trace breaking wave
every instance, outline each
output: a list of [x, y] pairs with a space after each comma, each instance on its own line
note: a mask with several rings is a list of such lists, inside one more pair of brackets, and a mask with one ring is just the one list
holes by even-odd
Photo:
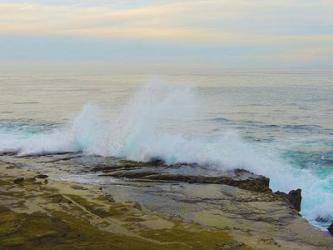
[[158, 83], [152, 83], [143, 87], [115, 117], [110, 117], [97, 106], [91, 105], [84, 106], [81, 112], [67, 124], [55, 127], [48, 125], [43, 126], [24, 123], [5, 121], [0, 127], [0, 152], [13, 152], [19, 155], [44, 154], [64, 152], [80, 152], [105, 156], [114, 156], [139, 161], [148, 161], [153, 158], [160, 158], [169, 163], [185, 162], [192, 163], [207, 164], [213, 168], [226, 169], [242, 168], [271, 178], [271, 188], [275, 191], [287, 191], [297, 188], [303, 188], [302, 214], [314, 224], [319, 224], [319, 219], [322, 227], [333, 219], [333, 187], [333, 174], [319, 176], [310, 169], [296, 167], [282, 156], [282, 152], [272, 143], [258, 143], [246, 141], [234, 130], [229, 130], [215, 136], [199, 136], [195, 129], [195, 124], [201, 104], [195, 89]]

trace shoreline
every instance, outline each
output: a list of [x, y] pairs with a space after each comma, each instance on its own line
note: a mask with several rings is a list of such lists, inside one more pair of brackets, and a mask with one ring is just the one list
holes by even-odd
[[[0, 206], [3, 220], [10, 220], [0, 224], [0, 245], [5, 249], [16, 247], [20, 249], [39, 249], [39, 245], [58, 247], [62, 244], [74, 245], [81, 249], [87, 246], [91, 249], [100, 249], [112, 246], [118, 249], [146, 249], [222, 249], [329, 249], [333, 244], [333, 238], [311, 225], [284, 199], [277, 199], [275, 195], [255, 190], [248, 190], [218, 182], [214, 183], [196, 182], [192, 179], [188, 182], [178, 181], [171, 177], [160, 179], [156, 177], [144, 180], [136, 177], [122, 182], [95, 185], [56, 180], [44, 173], [12, 163], [1, 161], [0, 166], [0, 193], [1, 197]], [[19, 223], [23, 219], [49, 221], [39, 229], [48, 231], [36, 233], [37, 228], [24, 230]], [[68, 228], [68, 235], [59, 234], [64, 228]], [[117, 244], [113, 241], [105, 240], [107, 235], [116, 240]], [[110, 176], [104, 176], [100, 173], [101, 178], [110, 178]], [[194, 234], [197, 241], [191, 240]], [[118, 178], [121, 172], [118, 168]], [[81, 230], [82, 224], [86, 230]]]
[[[0, 189], [1, 198], [0, 207], [0, 243], [1, 249], [65, 249], [69, 247], [74, 249], [195, 249], [199, 247], [203, 249], [212, 249], [224, 244], [240, 246], [236, 249], [250, 250], [251, 248], [235, 241], [225, 232], [217, 230], [204, 228], [197, 225], [183, 222], [179, 220], [167, 219], [152, 213], [147, 213], [143, 211], [139, 204], [130, 201], [119, 203], [114, 201], [112, 197], [104, 195], [98, 187], [93, 185], [77, 184], [63, 181], [47, 180], [50, 178], [38, 178], [38, 173], [17, 168], [11, 164], [0, 163], [1, 176]], [[192, 236], [196, 237], [197, 241], [192, 241]]]

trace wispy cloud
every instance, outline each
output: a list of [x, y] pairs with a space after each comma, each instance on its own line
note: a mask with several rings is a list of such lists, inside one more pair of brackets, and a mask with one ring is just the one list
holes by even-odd
[[[277, 1], [261, 0], [248, 1], [244, 0], [188, 0], [178, 1], [174, 0], [166, 1], [162, 0], [150, 1], [120, 1], [95, 1], [87, 3], [80, 1], [39, 1], [35, 0], [15, 1], [0, 1], [0, 34], [36, 35], [82, 37], [157, 41], [220, 45], [221, 44], [251, 44], [258, 47], [265, 45], [273, 48], [285, 47], [286, 51], [282, 55], [298, 58], [304, 57], [304, 61], [315, 60], [326, 51], [331, 51], [333, 47], [333, 2], [329, 0], [310, 1], [306, 0], [281, 0]], [[318, 48], [311, 52], [306, 50], [314, 47]]]
[[[333, 41], [333, 34], [292, 34], [281, 31], [276, 34], [275, 29], [265, 30], [265, 25], [276, 25], [277, 29], [284, 24], [284, 20], [268, 20], [266, 15], [273, 12], [276, 8], [284, 9], [293, 5], [285, 1], [267, 4], [263, 1], [255, 0], [256, 4], [245, 1], [197, 1], [173, 2], [166, 4], [154, 4], [136, 8], [124, 9], [117, 9], [110, 6], [87, 7], [68, 5], [59, 5], [16, 3], [0, 3], [0, 33], [13, 33], [84, 36], [149, 39], [174, 40], [201, 42], [256, 42], [260, 43], [310, 41]], [[253, 24], [245, 23], [252, 18]], [[268, 22], [255, 25], [261, 20]], [[322, 19], [328, 18], [321, 16]]]

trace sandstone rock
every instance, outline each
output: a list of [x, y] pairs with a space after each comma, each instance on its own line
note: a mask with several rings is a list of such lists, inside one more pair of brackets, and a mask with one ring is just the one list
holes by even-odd
[[88, 188], [80, 185], [71, 185], [71, 189], [72, 188], [76, 190], [88, 190]]
[[23, 183], [25, 179], [22, 177], [21, 177], [14, 179], [13, 183], [14, 182], [16, 184], [22, 184]]
[[269, 178], [262, 176], [257, 176], [252, 178], [246, 178], [242, 179], [231, 176], [218, 176], [214, 177], [210, 176], [199, 176], [185, 175], [173, 174], [159, 173], [151, 171], [142, 172], [122, 171], [117, 171], [101, 176], [108, 176], [125, 178], [134, 179], [157, 180], [158, 181], [172, 181], [192, 183], [209, 184], [221, 184], [238, 187], [242, 189], [254, 191], [259, 192], [269, 192]]
[[292, 206], [298, 211], [302, 210], [301, 209], [301, 199], [302, 201], [301, 191], [303, 190], [299, 189], [295, 189], [297, 190], [292, 190], [287, 194], [283, 192], [278, 191], [274, 193], [284, 198], [289, 201]]
[[229, 240], [224, 242], [223, 242], [217, 245], [217, 248], [222, 250], [226, 250], [228, 249], [232, 250], [233, 249], [237, 249], [243, 246], [244, 246], [244, 244], [240, 242], [233, 240]]
[[301, 189], [297, 189], [295, 190], [291, 190], [288, 194], [288, 198], [290, 202], [297, 211], [300, 211], [301, 209], [301, 202], [302, 198], [301, 193]]

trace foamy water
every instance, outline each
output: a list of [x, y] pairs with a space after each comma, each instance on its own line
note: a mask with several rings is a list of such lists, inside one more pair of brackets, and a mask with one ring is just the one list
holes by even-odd
[[[95, 104], [84, 104], [80, 112], [70, 112], [66, 120], [52, 116], [52, 121], [45, 122], [52, 112], [58, 112], [37, 104], [36, 107], [23, 101], [21, 107], [31, 106], [27, 113], [39, 112], [38, 117], [34, 114], [30, 120], [22, 116], [19, 107], [10, 114], [5, 110], [12, 108], [7, 102], [1, 109], [4, 119], [0, 120], [0, 152], [15, 152], [19, 155], [67, 152], [80, 152], [105, 156], [116, 156], [139, 161], [146, 161], [156, 157], [163, 159], [168, 163], [189, 162], [208, 164], [213, 168], [224, 169], [243, 168], [270, 178], [272, 190], [288, 191], [297, 188], [303, 189], [302, 214], [314, 224], [323, 228], [333, 220], [333, 155], [332, 98], [329, 92], [333, 89], [327, 85], [315, 88], [308, 85], [288, 86], [230, 86], [226, 87], [182, 84], [172, 84], [168, 81], [152, 80], [140, 87], [133, 85], [113, 88], [114, 93], [105, 85], [95, 86], [97, 90], [105, 90], [98, 100], [99, 91], [72, 96], [73, 89], [63, 88], [65, 95], [64, 102], [68, 102], [61, 111], [85, 101]], [[61, 100], [56, 100], [55, 109], [61, 107]], [[104, 96], [109, 96], [109, 101], [105, 102]], [[29, 98], [34, 99], [34, 91]], [[53, 93], [48, 85], [49, 94]], [[77, 85], [73, 90], [81, 88]], [[280, 80], [270, 76], [275, 81]]]

